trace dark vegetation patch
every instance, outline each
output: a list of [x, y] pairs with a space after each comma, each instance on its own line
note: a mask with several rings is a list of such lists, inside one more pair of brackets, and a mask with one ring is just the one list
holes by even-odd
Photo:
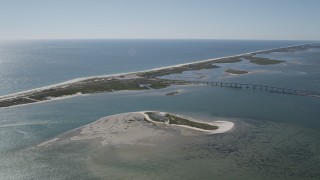
[[252, 63], [259, 65], [268, 65], [279, 64], [284, 62], [286, 61], [280, 60], [271, 59], [267, 58], [258, 57], [248, 56], [247, 56], [244, 58], [248, 60]]
[[233, 74], [247, 74], [248, 72], [249, 71], [234, 69], [226, 69], [225, 72]]
[[166, 122], [170, 124], [181, 125], [190, 126], [188, 127], [193, 127], [205, 130], [214, 130], [218, 129], [218, 126], [214, 126], [209, 124], [198, 122], [193, 121], [183, 118], [169, 114], [168, 113], [164, 116], [162, 116], [156, 113], [152, 112], [146, 112], [146, 113], [150, 118], [152, 120], [156, 122], [160, 122], [164, 123]]

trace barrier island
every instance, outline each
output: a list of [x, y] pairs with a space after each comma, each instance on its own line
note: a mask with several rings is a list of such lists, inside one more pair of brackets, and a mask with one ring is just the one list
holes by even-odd
[[[172, 85], [187, 85], [191, 83], [187, 81], [164, 79], [160, 77], [167, 75], [181, 73], [187, 71], [193, 71], [197, 70], [219, 68], [218, 63], [235, 63], [244, 60], [248, 60], [252, 63], [259, 65], [269, 65], [282, 63], [286, 61], [259, 57], [256, 55], [277, 52], [292, 52], [304, 50], [311, 48], [319, 48], [320, 45], [314, 44], [305, 44], [303, 45], [299, 45], [288, 47], [265, 50], [248, 53], [237, 55], [194, 62], [159, 68], [146, 71], [144, 71], [114, 75], [91, 77], [74, 80], [46, 87], [26, 91], [3, 96], [0, 97], [0, 108], [33, 103], [36, 103], [69, 96], [73, 96], [83, 94], [87, 94], [118, 91], [125, 90], [141, 90], [165, 88]], [[232, 73], [245, 74], [245, 72], [232, 70]]]

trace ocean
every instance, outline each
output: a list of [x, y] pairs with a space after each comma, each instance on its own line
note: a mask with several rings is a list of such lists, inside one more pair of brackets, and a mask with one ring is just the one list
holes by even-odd
[[[250, 90], [242, 90], [204, 86], [172, 86], [164, 89], [139, 91], [127, 91], [86, 95], [41, 103], [0, 109], [0, 177], [7, 179], [37, 179], [45, 177], [49, 179], [78, 179], [81, 174], [85, 180], [93, 178], [90, 173], [84, 173], [81, 163], [87, 160], [74, 160], [73, 156], [83, 152], [78, 149], [66, 149], [63, 154], [27, 153], [25, 150], [70, 130], [95, 121], [102, 117], [119, 113], [148, 110], [172, 112], [210, 121], [223, 119], [235, 122], [236, 127], [233, 132], [211, 136], [182, 138], [177, 144], [159, 147], [163, 153], [154, 159], [146, 155], [143, 161], [135, 160], [128, 170], [127, 161], [112, 161], [112, 167], [108, 165], [107, 172], [115, 179], [123, 178], [166, 179], [194, 178], [209, 179], [216, 176], [220, 179], [249, 179], [289, 178], [294, 179], [306, 178], [315, 179], [320, 177], [320, 164], [319, 160], [320, 138], [320, 98], [287, 95]], [[62, 82], [76, 78], [137, 71], [213, 58], [305, 43], [296, 41], [255, 41], [233, 40], [39, 40], [37, 41], [26, 41], [4, 42], [0, 43], [0, 96]], [[233, 64], [219, 64], [220, 68], [202, 70], [167, 76], [162, 78], [252, 83], [274, 85], [284, 87], [319, 91], [320, 87], [320, 49], [310, 49], [305, 51], [264, 54], [259, 56], [275, 58], [288, 61], [277, 65], [259, 66], [244, 61]], [[254, 73], [236, 76], [224, 73], [224, 69], [231, 67], [253, 71]], [[182, 92], [174, 96], [165, 96], [166, 93], [175, 91]], [[129, 177], [122, 176], [126, 172], [131, 172]], [[122, 148], [118, 153], [127, 153]], [[110, 157], [114, 157], [114, 152], [110, 152]], [[152, 163], [154, 167], [145, 166]]]
[[150, 69], [165, 66], [202, 60], [219, 57], [234, 55], [247, 52], [299, 44], [304, 43], [299, 41], [242, 41], [220, 40], [48, 40], [28, 41], [23, 41], [4, 42], [0, 43], [0, 85], [1, 83], [0, 95], [4, 95], [54, 84], [77, 78], [100, 75], [130, 72]]

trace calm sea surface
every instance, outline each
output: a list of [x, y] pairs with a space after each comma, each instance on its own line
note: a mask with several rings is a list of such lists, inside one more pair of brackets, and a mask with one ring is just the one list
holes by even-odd
[[53, 84], [77, 78], [91, 76], [128, 72], [142, 70], [183, 63], [212, 58], [232, 55], [259, 50], [299, 44], [304, 42], [286, 41], [248, 41], [196, 40], [67, 40], [53, 40], [49, 41], [24, 41], [0, 43], [0, 95], [12, 93]]
[[[73, 155], [83, 153], [78, 150], [56, 154], [34, 153], [26, 154], [24, 150], [67, 131], [94, 121], [104, 116], [126, 112], [147, 110], [168, 111], [210, 121], [222, 119], [236, 122], [236, 128], [233, 132], [214, 136], [196, 137], [182, 140], [173, 148], [161, 147], [164, 154], [158, 154], [159, 160], [147, 156], [144, 162], [136, 161], [130, 170], [131, 176], [137, 179], [141, 178], [168, 179], [193, 178], [209, 179], [214, 176], [223, 179], [259, 179], [280, 178], [301, 179], [305, 178], [316, 179], [320, 178], [320, 140], [320, 99], [316, 98], [269, 93], [259, 91], [222, 88], [203, 86], [173, 86], [165, 89], [94, 94], [36, 104], [0, 109], [0, 179], [34, 179], [38, 178], [57, 179], [64, 177], [79, 179], [77, 175], [85, 172], [78, 161], [74, 160]], [[304, 43], [305, 42], [279, 41], [163, 40], [75, 40], [71, 41], [61, 40], [50, 41], [29, 41], [0, 43], [0, 96], [82, 77], [143, 70], [199, 60]], [[259, 66], [244, 61], [234, 64], [220, 64], [221, 68], [189, 72], [163, 77], [178, 79], [196, 79], [214, 81], [242, 82], [273, 85], [318, 91], [320, 90], [320, 49], [311, 49], [307, 51], [265, 54], [259, 55], [288, 61], [279, 65]], [[114, 161], [112, 170], [108, 171], [112, 177], [125, 178], [121, 175], [128, 171], [122, 161]], [[224, 69], [232, 67], [255, 72], [247, 75], [233, 76], [223, 73]], [[165, 96], [166, 93], [178, 90], [182, 92], [174, 96]], [[152, 169], [144, 164], [149, 160], [156, 164]]]

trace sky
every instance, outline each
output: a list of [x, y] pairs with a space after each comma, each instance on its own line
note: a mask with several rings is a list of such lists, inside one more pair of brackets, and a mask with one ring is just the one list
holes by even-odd
[[15, 39], [236, 39], [279, 40], [320, 40], [320, 0], [0, 0], [0, 40]]

